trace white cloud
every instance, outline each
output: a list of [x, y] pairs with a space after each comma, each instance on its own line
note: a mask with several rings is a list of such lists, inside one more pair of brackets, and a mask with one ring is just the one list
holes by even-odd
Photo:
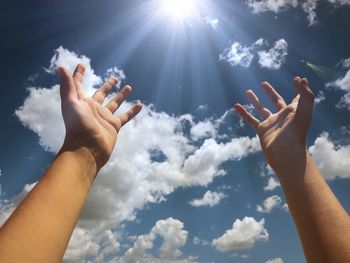
[[319, 92], [315, 98], [315, 100], [314, 100], [316, 105], [320, 104], [321, 102], [325, 101], [326, 98], [324, 93], [323, 91], [319, 91]]
[[270, 197], [269, 197], [264, 201], [262, 205], [257, 205], [257, 211], [263, 213], [271, 213], [271, 211], [275, 208], [280, 207], [281, 203], [282, 203], [282, 199], [278, 195], [274, 195]]
[[253, 53], [252, 52], [252, 48], [248, 46], [245, 46], [238, 42], [234, 42], [231, 46], [231, 47], [227, 49], [219, 56], [220, 60], [224, 60], [231, 64], [231, 66], [235, 66], [239, 65], [243, 67], [249, 67], [254, 57]]
[[[238, 42], [233, 43], [230, 48], [225, 49], [223, 53], [219, 55], [219, 60], [228, 62], [232, 66], [240, 66], [248, 68], [251, 64], [255, 56], [257, 49], [263, 46], [268, 44], [262, 37], [252, 44], [250, 46], [246, 46]], [[257, 52], [259, 59], [259, 66], [275, 70], [279, 69], [286, 59], [288, 46], [287, 42], [283, 39], [280, 39], [275, 42], [273, 47], [267, 51], [263, 50]]]
[[297, 0], [259, 0], [261, 1], [253, 0], [247, 0], [247, 5], [251, 8], [253, 13], [259, 13], [263, 12], [270, 11], [277, 13], [281, 11], [285, 10], [289, 7], [295, 7], [299, 4]]
[[212, 245], [217, 249], [222, 252], [231, 250], [240, 249], [245, 249], [252, 248], [257, 241], [267, 241], [269, 237], [268, 231], [264, 228], [265, 220], [263, 219], [258, 222], [252, 217], [246, 217], [242, 220], [237, 219], [233, 224], [232, 229], [227, 230], [222, 236], [212, 241]]
[[219, 24], [219, 19], [215, 18], [206, 17], [205, 20], [208, 25], [210, 25], [213, 29], [217, 29], [217, 28]]
[[[182, 228], [185, 228], [181, 221], [171, 218], [165, 220], [161, 220], [157, 221], [155, 225], [151, 230], [149, 234], [138, 236], [135, 241], [133, 247], [129, 248], [126, 252], [126, 254], [116, 261], [122, 263], [131, 262], [129, 263], [138, 262], [192, 262], [192, 258], [188, 258], [183, 260], [179, 259], [182, 255], [180, 248], [184, 246], [187, 240], [188, 232]], [[159, 249], [159, 253], [160, 259], [156, 258], [147, 252], [154, 247], [154, 242], [157, 236], [161, 237], [163, 241]]]
[[215, 137], [217, 133], [217, 129], [212, 121], [208, 120], [206, 121], [202, 121], [197, 123], [191, 127], [190, 131], [191, 135], [194, 140], [198, 140], [204, 138]]
[[302, 8], [307, 15], [308, 21], [309, 21], [309, 25], [311, 26], [317, 23], [317, 17], [316, 10], [318, 3], [319, 0], [307, 0], [303, 2], [302, 1], [301, 6]]
[[283, 259], [281, 258], [274, 258], [276, 259], [271, 259], [266, 261], [266, 263], [284, 263]]
[[[319, 0], [305, 0], [301, 1], [293, 0], [247, 0], [246, 2], [249, 8], [251, 8], [252, 12], [257, 14], [258, 13], [266, 12], [268, 11], [272, 12], [277, 13], [284, 11], [290, 8], [297, 8], [299, 5], [307, 15], [308, 20], [310, 26], [317, 24], [317, 17], [316, 10], [318, 6]], [[336, 8], [341, 6], [350, 4], [350, 0], [328, 0], [328, 2]]]
[[313, 145], [309, 147], [309, 151], [313, 159], [316, 163], [320, 171], [324, 178], [328, 180], [332, 180], [338, 177], [341, 178], [350, 178], [350, 173], [349, 175], [350, 167], [350, 145], [343, 145], [345, 146], [336, 145], [329, 137], [329, 133], [323, 133], [316, 139]]
[[102, 83], [102, 78], [96, 75], [93, 70], [91, 66], [91, 59], [83, 55], [79, 55], [76, 53], [64, 48], [61, 46], [55, 50], [55, 54], [51, 59], [49, 68], [45, 70], [50, 73], [55, 74], [57, 68], [63, 66], [67, 68], [72, 73], [73, 73], [77, 64], [81, 63], [85, 65], [85, 75], [83, 83], [85, 90], [89, 96], [93, 94], [94, 90], [94, 87]]
[[[106, 230], [115, 229], [125, 220], [134, 220], [136, 211], [143, 208], [146, 204], [159, 202], [163, 200], [178, 187], [198, 186], [205, 186], [212, 182], [216, 176], [221, 176], [226, 173], [219, 167], [225, 162], [231, 160], [239, 160], [251, 154], [261, 150], [258, 138], [240, 137], [224, 143], [218, 141], [214, 138], [208, 139], [201, 145], [193, 141], [189, 134], [185, 131], [189, 126], [194, 137], [203, 137], [194, 127], [199, 125], [191, 115], [171, 116], [166, 113], [156, 111], [154, 106], [145, 106], [136, 119], [132, 121], [122, 129], [119, 135], [116, 149], [111, 156], [110, 160], [97, 177], [92, 188], [78, 224], [78, 230], [74, 232], [72, 239], [78, 239], [82, 235], [93, 244], [98, 244], [99, 254], [106, 247], [110, 247], [114, 244], [103, 245], [99, 243], [107, 239]], [[55, 85], [50, 88], [38, 87], [27, 88], [29, 93], [23, 104], [15, 113], [24, 126], [28, 127], [38, 135], [40, 145], [48, 151], [54, 153], [58, 152], [63, 141], [65, 131], [60, 108], [59, 86]], [[77, 63], [84, 63], [86, 67], [86, 91], [91, 95], [95, 90], [94, 86], [102, 79], [95, 75], [90, 65], [90, 59], [60, 47], [51, 61], [50, 72], [57, 66], [67, 66], [72, 70]], [[213, 136], [214, 128], [218, 130], [227, 113], [222, 118], [207, 120], [213, 122], [212, 126], [207, 123], [207, 131], [205, 136]], [[72, 241], [66, 255], [74, 255], [79, 258], [78, 252], [73, 247], [78, 242]], [[120, 107], [122, 111], [131, 106], [129, 102]], [[82, 247], [80, 261], [85, 257], [85, 251]], [[7, 207], [13, 208], [17, 205], [11, 201]], [[163, 156], [162, 160], [156, 159], [157, 154]]]
[[259, 51], [258, 53], [259, 59], [259, 63], [261, 67], [275, 70], [280, 69], [280, 68], [285, 61], [288, 54], [287, 49], [288, 51], [288, 43], [283, 39], [278, 39], [274, 44], [273, 48], [267, 51]]
[[276, 189], [278, 187], [280, 187], [280, 182], [276, 179], [274, 177], [270, 177], [268, 180], [267, 184], [264, 188], [265, 191], [272, 191]]
[[[341, 90], [345, 92], [345, 95], [343, 96], [338, 104], [338, 107], [343, 108], [348, 108], [346, 109], [350, 110], [350, 68], [345, 74], [344, 76], [339, 78], [333, 82], [329, 83], [326, 84], [327, 87], [333, 87]], [[345, 60], [344, 65], [347, 66], [347, 60]]]
[[283, 210], [287, 212], [291, 211], [289, 209], [289, 205], [286, 203], [284, 203], [282, 207]]
[[227, 196], [223, 193], [219, 192], [215, 192], [207, 191], [201, 199], [195, 199], [188, 203], [192, 206], [197, 207], [204, 206], [208, 206], [212, 207], [218, 205], [222, 199], [226, 197]]
[[343, 59], [341, 63], [344, 68], [350, 68], [350, 56], [349, 58]]
[[263, 45], [268, 43], [262, 38], [259, 39], [255, 42], [254, 42], [253, 46], [260, 47], [258, 46], [263, 46]]

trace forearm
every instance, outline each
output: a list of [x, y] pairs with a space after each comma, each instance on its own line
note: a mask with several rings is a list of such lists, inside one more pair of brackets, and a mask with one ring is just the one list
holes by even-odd
[[310, 262], [350, 262], [350, 221], [348, 215], [339, 202], [317, 169], [315, 164], [307, 152], [305, 148], [300, 148], [296, 151], [290, 151], [294, 153], [291, 158], [281, 165], [274, 166], [279, 177], [292, 215], [299, 233], [307, 260]]
[[0, 262], [60, 262], [62, 258], [71, 235], [87, 196], [91, 183], [92, 178], [96, 175], [96, 167], [91, 157], [85, 150], [81, 149], [73, 152], [65, 151], [61, 151], [37, 185], [28, 195], [1, 229], [0, 232]]

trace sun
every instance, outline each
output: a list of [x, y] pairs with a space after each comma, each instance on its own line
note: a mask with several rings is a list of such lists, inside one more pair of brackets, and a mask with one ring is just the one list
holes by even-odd
[[165, 18], [170, 19], [176, 22], [186, 22], [190, 23], [192, 17], [196, 15], [197, 9], [197, 8], [196, 4], [197, 0], [158, 0], [158, 8], [159, 14]]

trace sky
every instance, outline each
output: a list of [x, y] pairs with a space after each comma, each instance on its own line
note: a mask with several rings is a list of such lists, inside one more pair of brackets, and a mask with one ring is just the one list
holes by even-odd
[[305, 261], [296, 231], [277, 177], [264, 161], [259, 142], [252, 129], [231, 110], [233, 103], [240, 102], [251, 109], [245, 95], [246, 89], [252, 89], [271, 107], [259, 84], [267, 79], [290, 102], [294, 95], [292, 78], [297, 75], [308, 78], [316, 97], [313, 119], [308, 138], [308, 148], [324, 177], [346, 210], [350, 212], [350, 124], [349, 120], [350, 100], [350, 0], [344, 0], [246, 0], [242, 1], [218, 0], [127, 0], [84, 0], [64, 1], [13, 1], [2, 4], [1, 12], [0, 71], [1, 86], [0, 107], [0, 226], [41, 177], [60, 148], [64, 137], [64, 127], [60, 111], [59, 80], [54, 69], [62, 65], [73, 71], [77, 63], [84, 63], [86, 70], [84, 86], [88, 94], [92, 94], [105, 79], [113, 75], [133, 87], [133, 92], [121, 111], [138, 99], [145, 105], [141, 113], [120, 132], [116, 148], [109, 162], [101, 171], [94, 184], [62, 262], [204, 262], [300, 263]]

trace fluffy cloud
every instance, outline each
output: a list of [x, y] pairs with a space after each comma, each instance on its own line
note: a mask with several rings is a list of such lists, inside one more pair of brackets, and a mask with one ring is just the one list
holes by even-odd
[[227, 196], [223, 193], [219, 192], [215, 192], [207, 191], [201, 199], [196, 199], [192, 200], [189, 204], [192, 206], [197, 207], [204, 206], [208, 206], [212, 207], [219, 204], [222, 199], [226, 197]]
[[202, 121], [195, 124], [191, 127], [190, 131], [192, 138], [192, 139], [196, 140], [204, 138], [213, 137], [217, 134], [217, 129], [212, 121], [208, 120], [206, 121]]
[[328, 180], [332, 180], [338, 177], [341, 178], [349, 178], [350, 176], [349, 172], [350, 168], [350, 145], [346, 145], [342, 146], [336, 145], [329, 137], [329, 133], [323, 133], [316, 139], [313, 145], [309, 147], [309, 151], [321, 172], [324, 178]]
[[295, 7], [298, 5], [298, 1], [296, 0], [259, 0], [261, 1], [253, 0], [247, 0], [247, 5], [251, 8], [253, 13], [259, 13], [263, 12], [270, 11], [277, 13], [288, 8], [289, 7]]
[[83, 55], [80, 56], [74, 52], [70, 51], [66, 49], [61, 46], [55, 50], [55, 54], [52, 58], [50, 62], [49, 68], [45, 70], [50, 73], [55, 74], [57, 68], [63, 66], [70, 70], [73, 73], [77, 64], [81, 63], [85, 65], [85, 76], [83, 82], [84, 88], [88, 95], [92, 95], [94, 91], [94, 87], [102, 83], [102, 78], [96, 75], [93, 70], [91, 66], [91, 59]]
[[[316, 11], [319, 1], [320, 0], [305, 0], [301, 1], [293, 0], [247, 0], [247, 5], [251, 9], [253, 13], [260, 13], [269, 11], [271, 12], [278, 13], [286, 10], [290, 8], [295, 8], [299, 6], [301, 7], [303, 11], [307, 14], [308, 21], [310, 26], [317, 23], [317, 16]], [[336, 8], [341, 6], [350, 4], [350, 0], [328, 0], [329, 3], [333, 4]]]
[[219, 56], [220, 60], [224, 60], [231, 64], [231, 66], [235, 66], [239, 65], [246, 68], [250, 66], [254, 56], [252, 52], [252, 48], [248, 46], [245, 46], [238, 42], [234, 42], [231, 46], [231, 47], [227, 49]]
[[259, 51], [258, 53], [259, 59], [259, 63], [261, 67], [275, 70], [280, 69], [281, 66], [285, 61], [288, 54], [287, 50], [288, 48], [288, 44], [285, 39], [280, 39], [275, 42], [273, 47], [270, 50], [266, 51]]
[[[333, 82], [329, 83], [326, 84], [327, 87], [333, 87], [337, 89], [339, 89], [345, 92], [345, 94], [341, 99], [337, 106], [341, 108], [346, 108], [350, 110], [350, 69], [348, 69], [344, 76], [339, 78]], [[348, 59], [344, 59], [341, 63], [345, 69], [350, 67], [350, 58], [346, 58]]]
[[265, 262], [267, 263], [284, 263], [283, 259], [281, 258], [276, 258], [274, 259], [272, 259]]
[[271, 211], [275, 208], [280, 207], [281, 203], [282, 203], [282, 199], [278, 195], [274, 195], [270, 197], [269, 197], [264, 201], [262, 205], [257, 205], [257, 211], [263, 213], [271, 213]]
[[[65, 261], [80, 261], [86, 256], [98, 259], [105, 252], [113, 248], [117, 250], [118, 244], [109, 239], [110, 234], [109, 230], [117, 228], [123, 220], [135, 220], [136, 211], [143, 208], [146, 204], [161, 202], [178, 187], [205, 186], [212, 182], [216, 176], [222, 176], [226, 172], [220, 169], [221, 164], [230, 160], [238, 160], [261, 150], [258, 138], [241, 137], [220, 143], [218, 131], [225, 115], [221, 118], [208, 120], [202, 123], [194, 121], [191, 115], [172, 116], [158, 111], [151, 105], [145, 107], [136, 119], [132, 121], [122, 129], [119, 135], [116, 149], [113, 153], [108, 163], [101, 171], [94, 183], [67, 251]], [[28, 87], [28, 95], [23, 104], [15, 113], [22, 124], [38, 134], [40, 145], [48, 151], [54, 153], [58, 153], [64, 138], [64, 126], [60, 109], [59, 85], [55, 85], [49, 88], [39, 87]], [[95, 74], [90, 64], [90, 59], [60, 47], [51, 61], [48, 71], [53, 73], [57, 66], [67, 66], [72, 72], [77, 63], [84, 63], [86, 67], [85, 85], [87, 94], [94, 94], [95, 86], [101, 82], [101, 78]], [[79, 240], [84, 240], [88, 247], [79, 248]], [[195, 140], [199, 138], [205, 139], [210, 136], [214, 136], [200, 144]], [[121, 112], [132, 105], [126, 102], [121, 108]], [[119, 72], [121, 75], [120, 69], [111, 69], [107, 74]], [[8, 206], [14, 208], [15, 204], [11, 201]], [[95, 252], [97, 248], [99, 257]], [[191, 133], [186, 132], [190, 128]]]
[[[267, 45], [267, 42], [262, 38], [255, 41], [251, 46], [246, 46], [238, 42], [234, 42], [231, 47], [226, 49], [219, 57], [220, 60], [228, 62], [231, 66], [235, 66], [239, 65], [246, 68], [250, 67], [251, 64], [255, 56], [257, 49], [262, 47], [263, 45]], [[275, 70], [280, 69], [281, 65], [285, 62], [287, 54], [288, 54], [287, 50], [288, 46], [287, 42], [283, 39], [280, 39], [275, 42], [273, 47], [268, 50], [261, 50], [257, 52], [259, 59], [259, 65], [262, 67], [271, 69]]]
[[227, 230], [222, 236], [212, 241], [212, 245], [216, 247], [220, 251], [224, 252], [225, 251], [240, 249], [245, 249], [252, 248], [257, 241], [266, 241], [269, 239], [269, 235], [266, 229], [264, 228], [265, 220], [263, 219], [258, 222], [252, 217], [246, 217], [242, 220], [238, 219], [233, 223], [232, 229]]
[[[129, 263], [136, 262], [192, 262], [192, 258], [188, 258], [184, 260], [178, 259], [182, 254], [180, 248], [184, 246], [187, 240], [188, 232], [182, 228], [185, 228], [181, 221], [171, 218], [165, 220], [161, 220], [157, 221], [155, 225], [151, 230], [149, 234], [138, 236], [135, 241], [133, 246], [126, 251], [125, 255], [118, 259], [116, 262], [124, 263], [131, 262]], [[147, 252], [154, 247], [154, 240], [155, 240], [157, 236], [161, 237], [163, 241], [159, 249], [159, 253], [160, 259], [156, 258]]]
[[267, 184], [264, 188], [265, 191], [272, 191], [276, 189], [278, 187], [280, 187], [280, 182], [276, 179], [274, 177], [270, 177], [268, 180]]
[[213, 29], [217, 29], [217, 28], [219, 24], [219, 19], [215, 18], [214, 19], [209, 17], [206, 17], [205, 19], [206, 23], [212, 27]]

